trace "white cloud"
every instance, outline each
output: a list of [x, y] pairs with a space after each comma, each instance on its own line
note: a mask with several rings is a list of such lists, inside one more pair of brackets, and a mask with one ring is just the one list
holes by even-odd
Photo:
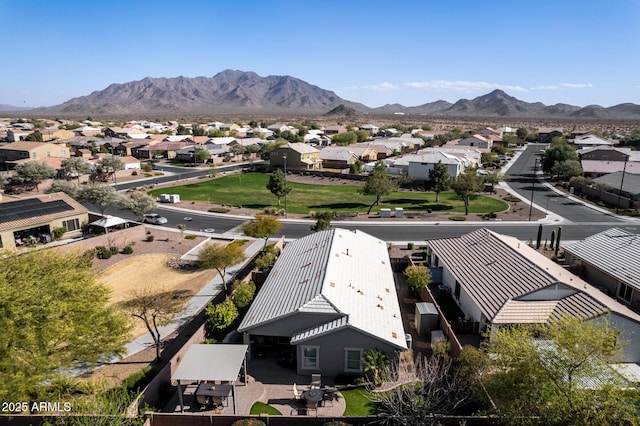
[[561, 85], [562, 87], [573, 88], [593, 88], [594, 86], [590, 83], [562, 83]]
[[541, 86], [531, 87], [530, 90], [558, 90], [559, 88], [559, 86], [555, 85], [543, 85]]
[[528, 90], [520, 86], [508, 85], [496, 83], [477, 81], [455, 81], [435, 80], [437, 81], [413, 82], [404, 83], [405, 86], [416, 88], [438, 89], [451, 90], [468, 93], [497, 89], [500, 89], [509, 92], [527, 92]]
[[364, 89], [380, 91], [383, 91], [396, 90], [400, 87], [387, 82], [383, 82], [383, 83], [372, 85], [368, 85], [361, 87]]

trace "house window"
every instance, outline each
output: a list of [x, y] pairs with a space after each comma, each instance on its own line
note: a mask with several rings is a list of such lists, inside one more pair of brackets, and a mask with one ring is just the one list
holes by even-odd
[[37, 158], [37, 154], [36, 152], [32, 152], [31, 154], [32, 158]]
[[362, 372], [362, 355], [363, 349], [349, 348], [345, 348], [345, 372]]
[[319, 346], [303, 346], [302, 349], [303, 356], [302, 363], [302, 369], [310, 369], [317, 370], [319, 367]]
[[60, 151], [61, 156], [66, 156], [66, 149], [65, 151], [64, 149]]
[[73, 219], [62, 221], [62, 225], [68, 229], [68, 231], [74, 231], [80, 229], [79, 218], [74, 218], [76, 219]]
[[624, 300], [630, 303], [631, 301], [633, 291], [632, 287], [629, 286], [623, 283], [621, 283], [618, 296]]
[[458, 300], [460, 299], [461, 287], [458, 281], [456, 280], [455, 284], [455, 288], [454, 293], [456, 300]]
[[50, 151], [47, 151], [46, 154], [47, 157], [50, 157], [51, 155]]

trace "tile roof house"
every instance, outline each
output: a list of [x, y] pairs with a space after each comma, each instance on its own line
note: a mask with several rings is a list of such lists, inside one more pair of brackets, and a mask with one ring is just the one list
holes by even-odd
[[493, 145], [493, 140], [488, 137], [483, 136], [478, 134], [472, 136], [458, 141], [457, 144], [459, 146], [466, 146], [478, 148], [483, 149], [491, 149]]
[[578, 274], [587, 281], [602, 288], [615, 298], [637, 310], [640, 308], [640, 234], [635, 234], [619, 228], [613, 228], [564, 246], [567, 261]]
[[640, 174], [640, 152], [631, 150], [630, 148], [620, 148], [612, 146], [602, 145], [600, 146], [588, 147], [580, 149], [577, 151], [585, 175], [593, 177], [616, 172], [621, 171], [626, 168], [626, 172]]
[[412, 179], [421, 180], [429, 180], [429, 173], [439, 161], [446, 165], [450, 177], [455, 178], [463, 172], [465, 165], [463, 160], [453, 155], [447, 153], [435, 151], [436, 152], [430, 152], [418, 154], [409, 154], [397, 159], [392, 166], [403, 170], [403, 174]]
[[322, 161], [320, 157], [320, 151], [309, 145], [302, 143], [288, 143], [278, 147], [270, 153], [270, 164], [271, 168], [283, 168], [285, 164], [284, 156], [286, 155], [286, 167], [290, 170], [318, 170], [322, 169]]
[[320, 151], [320, 156], [324, 168], [337, 169], [342, 169], [349, 168], [351, 165], [356, 163], [359, 159], [358, 155], [357, 155], [347, 147], [329, 147], [325, 148]]
[[605, 318], [620, 332], [627, 345], [624, 351], [624, 362], [640, 362], [640, 316], [627, 306], [613, 299], [517, 239], [484, 229], [480, 229], [459, 237], [427, 240], [428, 255], [433, 277], [440, 277], [443, 284], [469, 320], [480, 323], [483, 328], [487, 326], [498, 327], [512, 324], [535, 323], [545, 323], [568, 314], [589, 321]]
[[583, 135], [577, 136], [573, 139], [569, 139], [568, 142], [575, 145], [577, 149], [582, 148], [597, 146], [611, 146], [616, 145], [614, 141], [600, 137], [596, 135], [590, 134], [585, 134]]
[[64, 144], [58, 144], [43, 142], [19, 141], [0, 146], [0, 163], [11, 163], [22, 160], [31, 160], [40, 161], [48, 157], [66, 158], [70, 158], [70, 149]]
[[551, 142], [554, 137], [562, 137], [564, 132], [564, 128], [538, 128], [538, 141], [542, 143], [547, 143]]
[[52, 229], [66, 227], [68, 231], [64, 236], [69, 237], [80, 235], [82, 225], [88, 223], [88, 212], [85, 207], [64, 193], [54, 193], [0, 202], [0, 248], [9, 249], [15, 249], [19, 246], [40, 242], [44, 243], [51, 241]]
[[396, 352], [407, 348], [404, 330], [386, 243], [361, 231], [334, 228], [309, 235], [286, 245], [239, 327], [238, 331], [245, 334], [245, 342], [263, 340], [279, 341], [295, 348], [297, 374], [320, 373], [328, 377], [344, 373], [362, 373], [362, 354], [375, 347], [393, 358]]

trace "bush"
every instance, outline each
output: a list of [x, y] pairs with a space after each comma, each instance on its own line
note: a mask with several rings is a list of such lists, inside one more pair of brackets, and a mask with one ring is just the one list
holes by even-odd
[[263, 210], [263, 211], [265, 214], [272, 215], [277, 215], [278, 213], [278, 209], [274, 207], [268, 207]]
[[520, 198], [510, 195], [505, 197], [504, 198], [505, 201], [514, 202], [520, 202], [521, 200]]
[[128, 255], [133, 253], [133, 249], [131, 245], [128, 245], [124, 247], [122, 251], [122, 254], [126, 254]]
[[113, 256], [111, 250], [104, 246], [97, 246], [95, 249], [96, 257], [99, 259], [108, 259]]
[[222, 207], [212, 207], [208, 209], [208, 212], [219, 213], [226, 213], [230, 211], [230, 209]]
[[109, 249], [112, 255], [118, 254], [119, 253], [119, 249], [117, 247], [113, 246], [112, 246], [110, 247], [109, 248]]
[[141, 167], [142, 171], [147, 172], [151, 172], [153, 168], [154, 167], [150, 164], [142, 164]]
[[187, 234], [184, 238], [188, 240], [193, 240], [197, 238], [197, 235], [193, 234]]
[[154, 236], [150, 234], [148, 236], [147, 234], [146, 240], [147, 242], [151, 242], [154, 241]]
[[133, 170], [131, 174], [133, 176], [137, 176], [138, 174], [139, 173], [135, 170]]
[[232, 291], [231, 296], [237, 308], [241, 309], [249, 305], [254, 298], [256, 290], [256, 287], [253, 281], [244, 281], [236, 280], [232, 285]]
[[63, 235], [64, 233], [68, 232], [68, 228], [64, 226], [62, 227], [53, 228], [52, 233], [55, 240], [59, 240]]
[[494, 212], [490, 212], [485, 215], [486, 218], [491, 219], [495, 219], [497, 216], [498, 215]]
[[467, 218], [464, 216], [453, 216], [448, 218], [450, 219], [448, 220], [457, 221], [466, 221]]
[[238, 317], [239, 313], [231, 298], [227, 298], [224, 302], [217, 304], [210, 303], [205, 310], [209, 327], [213, 330], [224, 330], [231, 326]]
[[414, 248], [414, 244], [413, 242], [409, 242], [407, 245], [408, 250], [413, 250]]
[[232, 426], [266, 426], [265, 422], [261, 420], [253, 418], [247, 418], [249, 419], [244, 419], [238, 420], [232, 423]]

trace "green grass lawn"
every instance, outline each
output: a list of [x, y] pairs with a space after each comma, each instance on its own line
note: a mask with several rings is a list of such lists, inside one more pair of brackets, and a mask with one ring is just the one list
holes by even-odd
[[[183, 201], [207, 201], [213, 204], [223, 204], [258, 210], [277, 206], [277, 199], [266, 187], [269, 178], [269, 174], [243, 173], [223, 177], [213, 180], [202, 180], [191, 184], [150, 191], [149, 193], [154, 196], [169, 192], [179, 194]], [[359, 194], [360, 185], [327, 185], [290, 182], [289, 184], [292, 189], [287, 198], [287, 208], [289, 213], [307, 214], [311, 211], [329, 210], [348, 213], [367, 211], [369, 206], [376, 198]], [[437, 204], [435, 200], [435, 193], [414, 191], [398, 191], [382, 198], [380, 206], [374, 206], [371, 212], [378, 212], [380, 208], [389, 208], [402, 207], [406, 211], [434, 211], [464, 213], [464, 204], [454, 192], [441, 193]], [[471, 198], [469, 213], [478, 213], [501, 212], [507, 210], [508, 205], [502, 201], [484, 196], [478, 195]], [[279, 207], [284, 208], [284, 199]]]
[[356, 388], [338, 387], [338, 389], [345, 399], [346, 407], [343, 416], [369, 416], [375, 414], [375, 409], [372, 401], [367, 397], [368, 391], [362, 388]]
[[283, 415], [277, 409], [267, 404], [261, 402], [257, 402], [252, 405], [252, 406], [250, 410], [250, 414], [253, 415], [267, 414], [270, 415]]

